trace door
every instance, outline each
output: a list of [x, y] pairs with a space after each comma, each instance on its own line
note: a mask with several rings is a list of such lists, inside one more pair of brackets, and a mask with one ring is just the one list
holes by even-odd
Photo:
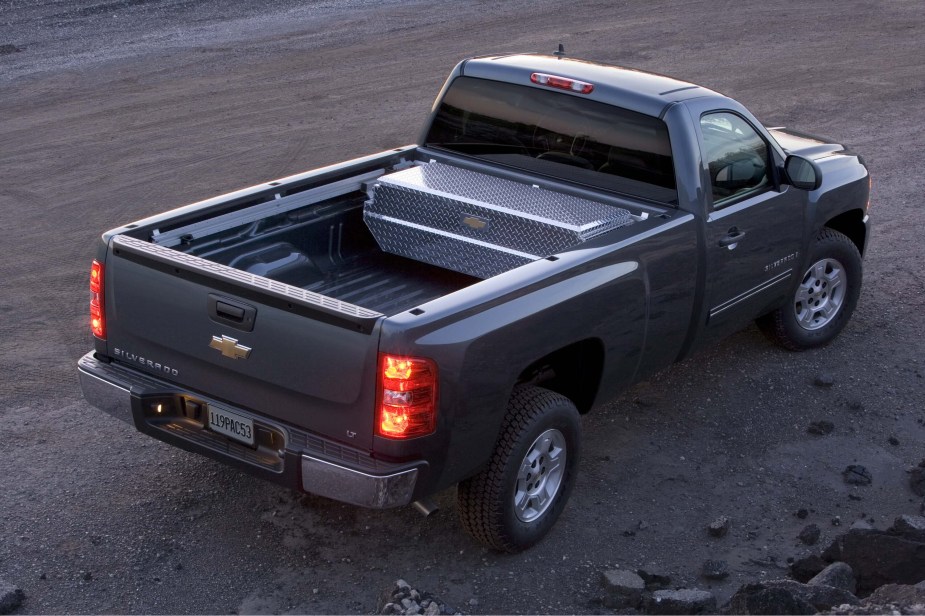
[[806, 193], [778, 183], [773, 152], [764, 136], [743, 116], [729, 111], [706, 112], [699, 118], [704, 160], [709, 171], [709, 188], [712, 198], [707, 224], [707, 321], [704, 333], [707, 340], [723, 337], [745, 326], [754, 319], [779, 305], [791, 288], [803, 240]]

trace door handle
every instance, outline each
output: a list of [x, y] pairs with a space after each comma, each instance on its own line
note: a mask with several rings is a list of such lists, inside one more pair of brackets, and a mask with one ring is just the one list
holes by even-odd
[[728, 230], [728, 234], [718, 241], [718, 245], [721, 247], [727, 247], [731, 249], [746, 235], [746, 232], [738, 229], [736, 226]]

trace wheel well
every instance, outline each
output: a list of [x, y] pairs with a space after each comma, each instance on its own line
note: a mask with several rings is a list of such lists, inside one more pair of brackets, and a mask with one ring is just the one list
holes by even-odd
[[863, 255], [866, 243], [866, 229], [863, 220], [864, 214], [862, 210], [858, 209], [842, 213], [826, 222], [824, 226], [840, 232], [849, 238], [857, 247], [860, 253]]
[[602, 342], [597, 339], [588, 339], [567, 346], [551, 353], [533, 363], [520, 374], [518, 383], [539, 385], [568, 397], [582, 414], [589, 411], [597, 395], [603, 367], [604, 351]]

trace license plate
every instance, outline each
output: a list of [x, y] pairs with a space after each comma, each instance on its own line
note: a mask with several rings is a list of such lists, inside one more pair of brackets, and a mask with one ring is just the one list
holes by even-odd
[[210, 405], [208, 409], [209, 427], [212, 430], [233, 439], [249, 445], [253, 445], [255, 441], [254, 436], [254, 428], [253, 421], [247, 418], [222, 408]]

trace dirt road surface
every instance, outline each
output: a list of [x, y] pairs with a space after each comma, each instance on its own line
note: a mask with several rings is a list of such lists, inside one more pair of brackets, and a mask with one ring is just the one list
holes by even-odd
[[[204, 3], [189, 1], [6, 1], [0, 5], [0, 575], [25, 590], [21, 613], [373, 612], [378, 594], [400, 576], [467, 613], [606, 612], [597, 601], [600, 571], [617, 566], [671, 575], [673, 584], [709, 588], [725, 599], [743, 582], [785, 575], [786, 560], [812, 551], [795, 538], [805, 524], [818, 523], [823, 543], [859, 517], [884, 527], [898, 514], [920, 512], [904, 471], [925, 456], [925, 273], [922, 157], [925, 152], [925, 17], [920, 0], [816, 2], [770, 0], [763, 2], [332, 2]], [[785, 125], [843, 140], [865, 156], [873, 176], [872, 235], [859, 308], [843, 335], [828, 348], [801, 354], [781, 352], [752, 328], [640, 385], [585, 418], [586, 450], [572, 501], [548, 539], [523, 555], [501, 555], [485, 550], [458, 529], [453, 491], [440, 494], [441, 512], [427, 519], [409, 508], [376, 513], [293, 493], [143, 437], [81, 401], [74, 362], [89, 348], [87, 273], [100, 232], [110, 227], [226, 191], [413, 141], [447, 71], [464, 56], [487, 52], [552, 51], [560, 40], [572, 55], [668, 73], [722, 91], [740, 100], [770, 125]], [[728, 560], [732, 575], [718, 583], [698, 577], [704, 558]], [[857, 462], [872, 471], [872, 486], [847, 487], [840, 471]], [[733, 518], [729, 536], [711, 539], [704, 527], [720, 514]], [[835, 423], [832, 435], [812, 436], [806, 426], [817, 419]], [[831, 388], [813, 385], [823, 372], [832, 376]]]

